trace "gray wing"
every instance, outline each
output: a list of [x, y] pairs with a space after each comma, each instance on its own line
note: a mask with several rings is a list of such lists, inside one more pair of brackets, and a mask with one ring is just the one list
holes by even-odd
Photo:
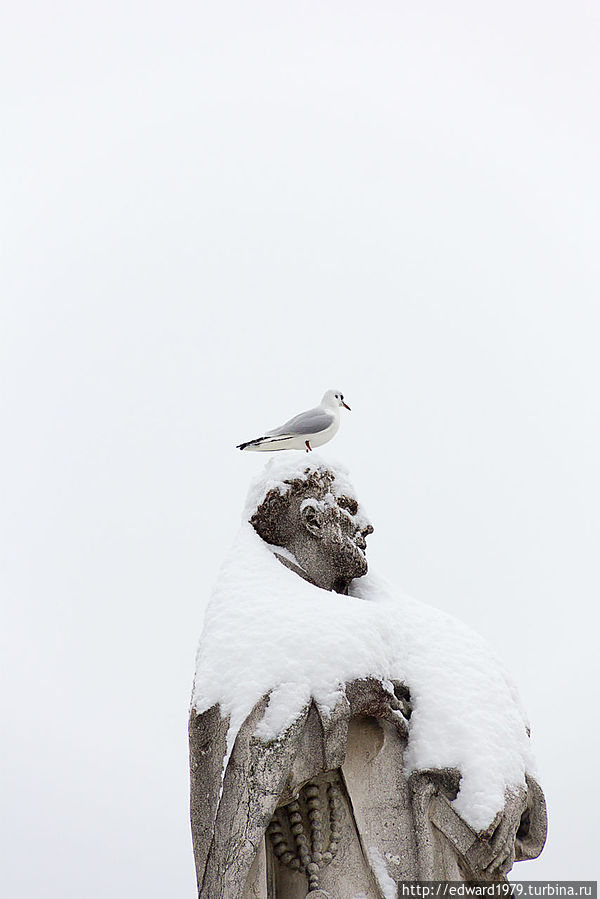
[[268, 432], [266, 436], [300, 435], [309, 434], [315, 434], [327, 429], [333, 422], [335, 417], [333, 413], [319, 406], [297, 415], [281, 426]]

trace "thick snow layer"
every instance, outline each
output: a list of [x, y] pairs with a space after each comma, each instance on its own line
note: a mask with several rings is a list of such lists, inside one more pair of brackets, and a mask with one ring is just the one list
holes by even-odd
[[[325, 712], [334, 709], [344, 683], [365, 676], [401, 680], [410, 688], [413, 710], [405, 759], [407, 772], [429, 768], [457, 767], [463, 776], [454, 807], [476, 831], [487, 828], [504, 805], [505, 791], [524, 785], [524, 772], [535, 773], [524, 716], [514, 686], [488, 646], [476, 633], [449, 615], [411, 599], [372, 573], [354, 582], [351, 596], [342, 596], [315, 587], [284, 566], [246, 521], [268, 490], [322, 462], [314, 457], [309, 460], [269, 463], [262, 478], [252, 486], [240, 532], [222, 568], [208, 606], [197, 659], [193, 706], [199, 713], [219, 702], [223, 715], [230, 715], [228, 739], [229, 752], [244, 719], [263, 695], [272, 690], [269, 704], [256, 733], [265, 740], [273, 739], [291, 725], [312, 696]], [[354, 494], [344, 471], [335, 466], [337, 493]]]

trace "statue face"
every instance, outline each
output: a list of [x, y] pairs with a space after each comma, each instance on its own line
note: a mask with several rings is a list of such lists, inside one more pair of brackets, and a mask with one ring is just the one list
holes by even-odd
[[306, 478], [286, 482], [291, 485], [289, 492], [283, 495], [277, 488], [269, 491], [250, 519], [251, 523], [260, 537], [270, 545], [287, 549], [295, 559], [297, 566], [288, 557], [278, 556], [281, 562], [318, 587], [346, 594], [351, 581], [366, 574], [368, 569], [366, 557], [366, 537], [373, 532], [373, 527], [360, 509], [356, 498], [346, 495], [336, 496], [332, 489], [336, 476], [326, 469], [315, 472], [306, 471]]
[[366, 574], [368, 569], [366, 554], [366, 537], [374, 531], [369, 521], [359, 511], [358, 503], [354, 498], [345, 496], [337, 497], [329, 492], [323, 499], [307, 496], [299, 502], [297, 513], [302, 527], [297, 529], [300, 539], [295, 541], [294, 552], [316, 585], [346, 593], [351, 580]]

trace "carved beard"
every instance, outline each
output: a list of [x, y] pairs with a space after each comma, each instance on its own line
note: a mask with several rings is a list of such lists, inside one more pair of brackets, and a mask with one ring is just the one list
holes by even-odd
[[334, 567], [339, 573], [340, 577], [349, 582], [353, 579], [365, 575], [368, 569], [366, 557], [363, 550], [359, 548], [350, 536], [336, 532], [331, 535], [328, 548]]

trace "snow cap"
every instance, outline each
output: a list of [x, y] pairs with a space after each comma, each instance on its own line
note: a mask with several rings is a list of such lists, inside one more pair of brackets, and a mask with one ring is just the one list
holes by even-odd
[[331, 488], [332, 495], [336, 497], [345, 496], [357, 500], [356, 492], [349, 478], [348, 468], [338, 462], [326, 461], [316, 453], [302, 454], [289, 452], [270, 458], [262, 472], [251, 482], [243, 514], [244, 520], [249, 521], [270, 491], [278, 490], [282, 496], [288, 491], [292, 481], [306, 479], [310, 474], [321, 471], [331, 473], [334, 478]]

